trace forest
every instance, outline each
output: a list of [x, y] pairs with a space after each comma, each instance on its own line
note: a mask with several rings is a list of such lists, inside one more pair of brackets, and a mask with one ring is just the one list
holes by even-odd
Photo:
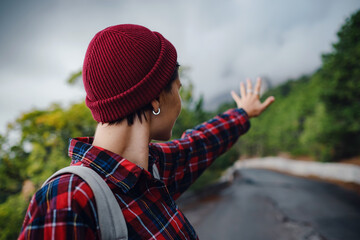
[[[360, 10], [349, 17], [337, 33], [338, 39], [332, 46], [331, 52], [323, 55], [321, 67], [314, 73], [302, 76], [297, 79], [290, 79], [284, 83], [269, 90], [262, 98], [273, 95], [277, 101], [258, 118], [251, 120], [251, 129], [247, 134], [241, 137], [232, 149], [218, 159], [203, 175], [190, 190], [195, 191], [215, 181], [225, 169], [232, 165], [236, 160], [243, 156], [264, 156], [275, 155], [285, 152], [294, 157], [299, 156], [308, 156], [318, 161], [327, 162], [334, 162], [360, 155]], [[45, 109], [34, 109], [22, 114], [13, 122], [8, 125], [6, 133], [0, 136], [0, 239], [15, 239], [19, 233], [25, 213], [31, 197], [37, 189], [41, 186], [42, 182], [54, 172], [70, 163], [67, 152], [69, 138], [93, 135], [96, 125], [84, 102], [79, 102], [65, 108], [58, 104], [53, 104]], [[183, 103], [182, 111], [173, 131], [173, 138], [179, 138], [182, 132], [229, 108], [235, 107], [235, 103], [222, 103], [218, 109], [212, 112], [204, 110], [202, 97], [194, 96], [192, 82], [187, 82], [181, 92]], [[81, 76], [81, 72], [73, 75], [68, 82], [73, 82]], [[18, 136], [15, 142], [10, 136]]]

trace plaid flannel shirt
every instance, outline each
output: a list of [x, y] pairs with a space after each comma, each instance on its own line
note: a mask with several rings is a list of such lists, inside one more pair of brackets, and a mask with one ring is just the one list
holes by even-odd
[[[104, 179], [113, 192], [124, 215], [127, 224], [129, 239], [198, 239], [195, 231], [178, 207], [175, 201], [201, 174], [217, 157], [228, 149], [235, 143], [239, 136], [247, 131], [250, 125], [246, 112], [242, 109], [232, 109], [190, 130], [186, 130], [180, 139], [164, 143], [149, 143], [149, 172], [116, 154], [92, 145], [93, 138], [84, 137], [70, 140], [69, 155], [72, 160], [71, 165], [81, 165], [92, 168]], [[29, 205], [21, 231], [19, 239], [100, 239], [100, 234], [94, 195], [88, 184], [74, 174], [64, 174], [53, 179], [45, 186], [36, 192]], [[155, 179], [152, 174], [153, 163], [157, 166], [161, 180]]]

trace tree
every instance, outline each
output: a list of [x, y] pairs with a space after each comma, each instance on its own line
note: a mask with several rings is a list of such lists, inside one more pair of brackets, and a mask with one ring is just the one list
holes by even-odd
[[323, 87], [320, 96], [321, 100], [324, 104], [324, 110], [328, 115], [327, 123], [329, 128], [324, 129], [324, 131], [320, 133], [321, 137], [319, 139], [320, 144], [327, 145], [329, 149], [328, 155], [333, 160], [350, 157], [360, 154], [360, 95], [360, 11], [356, 11], [351, 17], [347, 19], [345, 24], [341, 28], [337, 35], [339, 39], [337, 43], [333, 44], [333, 52], [323, 55], [323, 66], [320, 72], [321, 77], [317, 79]]
[[0, 239], [15, 239], [20, 231], [21, 226], [30, 198], [36, 189], [38, 189], [44, 180], [57, 170], [70, 164], [70, 160], [67, 155], [68, 139], [71, 137], [86, 136], [93, 135], [96, 124], [91, 115], [90, 111], [86, 108], [85, 103], [74, 104], [66, 109], [57, 104], [51, 105], [48, 109], [42, 110], [32, 110], [23, 114], [13, 123], [8, 126], [8, 133], [15, 133], [19, 134], [19, 141], [11, 145], [8, 141], [8, 136], [0, 136], [0, 143], [1, 147], [0, 162]]

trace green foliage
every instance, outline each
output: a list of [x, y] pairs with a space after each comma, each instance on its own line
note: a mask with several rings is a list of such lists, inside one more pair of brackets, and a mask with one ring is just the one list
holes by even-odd
[[182, 84], [182, 89], [181, 87], [180, 93], [182, 101], [182, 106], [181, 113], [179, 116], [173, 129], [173, 139], [180, 138], [182, 134], [185, 130], [190, 129], [199, 124], [209, 119], [212, 115], [212, 113], [206, 112], [203, 108], [203, 96], [196, 100], [193, 95], [193, 84], [189, 79], [186, 74], [187, 68], [180, 67], [180, 73], [182, 76], [181, 80]]
[[324, 88], [320, 95], [321, 100], [324, 104], [325, 110], [329, 116], [328, 124], [331, 128], [330, 130], [326, 129], [322, 134], [323, 138], [319, 140], [322, 145], [327, 145], [333, 150], [329, 152], [331, 160], [334, 160], [345, 157], [349, 157], [360, 154], [360, 123], [360, 65], [360, 10], [348, 18], [338, 33], [339, 41], [333, 45], [333, 50], [330, 54], [323, 55], [323, 66], [320, 72], [321, 77], [317, 79]]
[[19, 146], [23, 150], [25, 146], [30, 146], [31, 150], [29, 153], [23, 153], [27, 156], [17, 157], [14, 162], [21, 161], [22, 167], [22, 180], [29, 179], [38, 187], [44, 179], [56, 170], [64, 166], [68, 165], [69, 161], [67, 155], [68, 141], [69, 137], [93, 135], [95, 124], [91, 117], [90, 111], [86, 108], [84, 103], [72, 105], [69, 109], [62, 109], [60, 105], [54, 104], [47, 110], [36, 110], [23, 114], [11, 128], [18, 129], [21, 133]]
[[26, 210], [29, 203], [28, 199], [26, 199], [20, 194], [16, 194], [9, 197], [4, 203], [0, 204], [0, 240], [13, 239], [17, 239], [19, 234], [23, 219], [24, 219], [25, 210]]
[[23, 148], [20, 144], [16, 144], [9, 146], [5, 137], [1, 136], [0, 138], [2, 143], [1, 143], [0, 164], [0, 204], [6, 200], [10, 195], [17, 193], [21, 190], [22, 184], [26, 177], [25, 173], [23, 171], [19, 171], [19, 169], [23, 169], [24, 165], [22, 160], [27, 158], [29, 154], [25, 152]]
[[317, 72], [310, 76], [303, 76], [298, 79], [289, 81], [269, 91], [266, 95], [272, 95], [276, 96], [276, 102], [258, 118], [252, 120], [252, 125], [256, 126], [245, 136], [241, 140], [240, 152], [250, 155], [267, 155], [282, 152], [288, 152], [294, 155], [310, 155], [321, 161], [334, 161], [358, 155], [360, 154], [360, 121], [360, 79], [360, 10], [349, 18], [338, 33], [339, 41], [333, 45], [333, 51], [323, 56], [323, 65]]
[[47, 177], [57, 170], [69, 164], [69, 159], [67, 155], [68, 140], [70, 137], [87, 136], [93, 135], [96, 124], [93, 120], [90, 112], [86, 107], [84, 103], [74, 104], [67, 109], [63, 109], [60, 105], [54, 104], [45, 110], [35, 110], [25, 113], [16, 120], [16, 122], [8, 126], [8, 135], [12, 132], [20, 134], [19, 139], [16, 143], [9, 144], [9, 136], [0, 136], [0, 145], [2, 150], [0, 154], [0, 225], [1, 239], [15, 239], [19, 233], [26, 209], [33, 191], [25, 195], [23, 191], [24, 182], [27, 181], [37, 189]]
[[291, 80], [274, 89], [270, 90], [264, 97], [264, 100], [267, 96], [272, 95], [276, 97], [276, 102], [259, 117], [251, 120], [252, 129], [245, 136], [240, 139], [241, 145], [240, 144], [241, 153], [248, 155], [259, 155], [257, 156], [272, 155], [284, 151], [290, 152], [294, 154], [299, 154], [304, 152], [303, 147], [298, 140], [304, 130], [305, 118], [314, 112], [313, 106], [317, 101], [317, 91], [318, 87], [311, 84], [309, 76], [304, 76], [295, 81]]
[[82, 76], [82, 72], [80, 69], [79, 71], [72, 73], [67, 81], [68, 84], [73, 85], [80, 81]]

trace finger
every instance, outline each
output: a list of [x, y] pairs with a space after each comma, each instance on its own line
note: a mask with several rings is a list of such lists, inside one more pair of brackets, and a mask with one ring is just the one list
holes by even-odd
[[240, 89], [241, 97], [245, 97], [246, 95], [245, 87], [243, 82], [241, 82], [240, 85]]
[[275, 98], [272, 96], [268, 97], [261, 105], [262, 111], [264, 111], [269, 105], [275, 101]]
[[252, 95], [252, 84], [250, 79], [248, 77], [246, 81], [247, 81], [247, 93], [251, 93]]
[[233, 91], [231, 91], [231, 95], [234, 100], [238, 105], [241, 100], [240, 96], [239, 96]]
[[258, 98], [260, 96], [261, 84], [261, 79], [259, 76], [257, 79], [257, 82], [255, 86], [255, 91], [254, 92], [257, 96], [258, 94]]

